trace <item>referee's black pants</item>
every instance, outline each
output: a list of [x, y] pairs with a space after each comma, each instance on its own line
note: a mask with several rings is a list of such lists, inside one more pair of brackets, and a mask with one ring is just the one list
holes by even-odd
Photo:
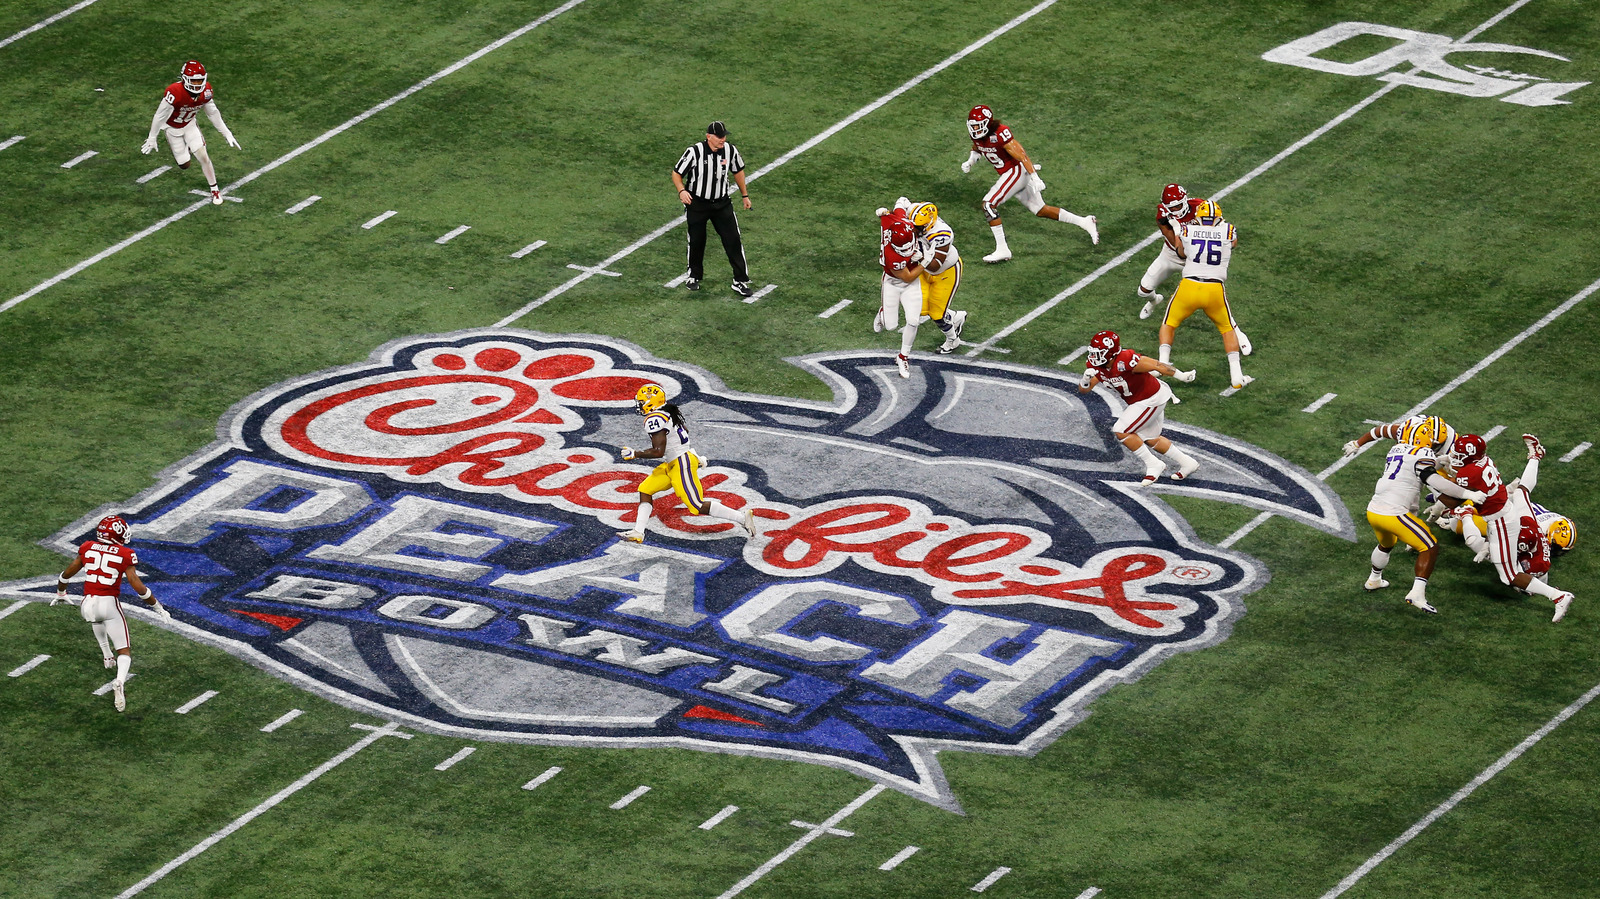
[[686, 208], [688, 239], [688, 278], [695, 280], [703, 280], [708, 221], [715, 227], [732, 268], [734, 281], [745, 282], [750, 280], [737, 219], [730, 197], [719, 200], [703, 200], [695, 197]]

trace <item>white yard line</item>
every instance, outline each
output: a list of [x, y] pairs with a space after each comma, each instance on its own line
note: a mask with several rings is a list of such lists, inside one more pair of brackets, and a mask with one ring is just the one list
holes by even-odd
[[666, 283], [663, 286], [667, 288], [675, 288], [680, 286], [686, 282], [688, 278], [688, 273], [687, 271]]
[[303, 711], [299, 709], [292, 709], [277, 719], [270, 723], [260, 729], [262, 732], [269, 733], [273, 732], [303, 714]]
[[286, 799], [382, 737], [391, 735], [409, 738], [410, 735], [397, 733], [398, 724], [391, 722], [382, 727], [374, 729], [351, 746], [240, 817], [203, 840], [185, 853], [170, 861], [144, 879], [119, 895], [116, 899], [129, 899], [156, 883], [173, 871]]
[[758, 881], [813, 841], [835, 829], [837, 825], [886, 789], [882, 784], [873, 786], [822, 823], [813, 827], [791, 845], [766, 862], [717, 898], [731, 899]]
[[1337, 397], [1337, 393], [1325, 393], [1322, 397], [1303, 408], [1302, 412], [1309, 413], [1314, 413]]
[[364, 229], [369, 230], [396, 214], [397, 210], [389, 210], [363, 223], [361, 227]]
[[1012, 870], [1007, 867], [999, 867], [970, 889], [973, 892], [983, 892]]
[[709, 831], [717, 825], [738, 811], [739, 807], [735, 805], [728, 805], [706, 821], [699, 825], [698, 829]]
[[27, 673], [52, 657], [47, 654], [41, 654], [36, 656], [29, 661], [9, 672], [8, 676], [14, 678], [19, 677]]
[[1497, 436], [1505, 431], [1505, 426], [1498, 425], [1485, 432], [1481, 435], [1486, 442], [1492, 441]]
[[[1054, 5], [1057, 0], [1045, 0], [848, 116], [748, 176], [747, 181], [754, 181], [775, 170], [952, 65]], [[495, 327], [505, 327], [593, 276], [593, 272], [585, 271], [552, 289], [498, 322]], [[686, 216], [679, 216], [601, 262], [597, 268], [605, 269], [686, 222]], [[671, 288], [682, 283], [686, 274], [665, 285]]]
[[1565, 463], [1573, 461], [1594, 445], [1590, 442], [1586, 441], [1580, 443], [1567, 453], [1559, 457], [1558, 461]]
[[[93, 691], [92, 695], [97, 696], [103, 696], [110, 692], [116, 681], [112, 680], [104, 684], [100, 687]], [[130, 672], [125, 680], [130, 680], [138, 674], [134, 672]]]
[[153, 179], [170, 170], [170, 166], [163, 165], [136, 179], [136, 183], [143, 184], [148, 182]]
[[1097, 887], [1090, 887], [1078, 895], [1075, 899], [1092, 899], [1100, 893], [1101, 889]]
[[563, 770], [560, 766], [552, 766], [542, 773], [524, 785], [521, 789], [531, 791], [550, 780]]
[[[582, 4], [587, 0], [567, 0], [569, 1], [410, 87], [248, 174], [223, 190], [229, 191], [248, 183], [328, 141], [342, 133], [558, 16]], [[0, 305], [0, 314], [51, 287], [209, 205], [209, 199], [193, 204], [52, 277]]]
[[90, 150], [62, 164], [61, 168], [66, 169], [70, 169], [83, 162], [98, 155], [98, 151]]
[[218, 695], [218, 691], [212, 690], [208, 690], [181, 706], [175, 710], [175, 714], [187, 714], [202, 704]]
[[288, 208], [284, 213], [293, 215], [307, 208], [322, 198], [320, 195], [312, 195], [304, 200]]
[[818, 314], [818, 318], [827, 319], [851, 305], [852, 301], [848, 299], [844, 299]]
[[0, 150], [6, 149], [20, 142], [25, 139], [25, 135], [17, 135], [3, 141], [0, 141]]
[[0, 610], [0, 619], [3, 619], [19, 610], [30, 603], [25, 600], [18, 600]]
[[908, 845], [894, 856], [879, 866], [879, 870], [886, 871], [890, 871], [897, 867], [917, 852], [920, 851], [920, 847], [912, 845]]
[[1085, 345], [1077, 347], [1074, 351], [1058, 360], [1058, 365], [1068, 365], [1088, 351], [1089, 347]]
[[[1421, 413], [1467, 382], [1522, 343], [1600, 289], [1600, 280], [1597, 280], [1547, 313], [1533, 324], [1507, 341], [1494, 351], [1441, 388], [1403, 414], [1402, 419]], [[1229, 548], [1273, 516], [1264, 511], [1219, 543], [1220, 548]], [[1356, 455], [1341, 458], [1316, 475], [1324, 481], [1377, 443], [1365, 444]]]
[[1503, 756], [1404, 833], [1365, 862], [1337, 885], [1324, 894], [1320, 899], [1334, 899], [1348, 890], [1372, 870], [1417, 836], [1430, 825], [1507, 767], [1534, 745], [1590, 702], [1600, 693], [1599, 684], [1564, 709], [1548, 722]]
[[475, 752], [475, 747], [465, 747], [447, 759], [436, 765], [434, 770], [439, 771], [444, 771], [449, 769]]
[[641, 785], [626, 795], [610, 805], [610, 809], [617, 810], [623, 809], [639, 798], [649, 792], [651, 788], [649, 786]]
[[31, 33], [38, 31], [72, 14], [97, 2], [97, 0], [84, 0], [72, 6], [10, 36], [0, 41], [0, 49]]
[[449, 242], [469, 230], [471, 226], [464, 225], [458, 227], [443, 235], [435, 240], [435, 244], [445, 244]]
[[509, 255], [511, 258], [518, 259], [525, 257], [534, 250], [546, 245], [546, 241], [542, 240], [538, 240]]
[[569, 263], [566, 267], [584, 272], [588, 275], [601, 275], [611, 277], [621, 277], [621, 273], [607, 270], [603, 266], [589, 267], [584, 266], [574, 263]]
[[775, 284], [769, 284], [757, 291], [750, 297], [744, 299], [743, 302], [747, 304], [754, 303], [773, 291], [778, 286]]
[[[225, 201], [235, 203], [243, 203], [244, 199], [230, 194], [224, 193], [221, 198]], [[211, 194], [209, 190], [195, 189], [191, 189], [189, 193], [195, 195], [210, 198]], [[223, 188], [224, 192], [232, 188]]]

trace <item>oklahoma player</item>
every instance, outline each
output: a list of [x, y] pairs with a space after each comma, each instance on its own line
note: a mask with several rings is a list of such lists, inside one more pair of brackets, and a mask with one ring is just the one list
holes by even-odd
[[170, 615], [141, 580], [136, 570], [137, 556], [128, 544], [132, 530], [124, 519], [114, 515], [102, 518], [96, 529], [96, 537], [81, 544], [77, 556], [58, 578], [56, 596], [51, 605], [66, 601], [67, 582], [82, 569], [85, 573], [83, 601], [80, 610], [82, 618], [91, 625], [102, 652], [104, 667], [118, 670], [112, 685], [115, 709], [125, 711], [125, 686], [131, 664], [130, 634], [119, 601], [120, 584], [124, 577], [142, 600], [164, 618], [170, 619]]
[[914, 228], [905, 208], [880, 208], [876, 211], [880, 221], [881, 235], [880, 255], [881, 281], [881, 303], [873, 324], [874, 331], [894, 330], [898, 327], [898, 314], [904, 309], [906, 324], [901, 330], [901, 347], [895, 361], [901, 378], [910, 378], [909, 353], [914, 343], [923, 307], [923, 293], [921, 282], [927, 250], [917, 244]]
[[198, 113], [203, 109], [213, 126], [232, 148], [240, 150], [240, 145], [224, 122], [214, 100], [212, 87], [208, 84], [205, 66], [191, 59], [181, 68], [180, 81], [167, 86], [152, 122], [148, 136], [141, 149], [146, 156], [156, 150], [158, 132], [164, 128], [169, 146], [179, 167], [187, 170], [192, 156], [199, 159], [203, 172], [208, 180], [213, 205], [221, 205], [222, 199], [214, 169], [196, 121]]
[[1169, 477], [1179, 481], [1192, 474], [1199, 466], [1198, 461], [1189, 456], [1161, 434], [1164, 424], [1164, 406], [1175, 398], [1168, 385], [1155, 376], [1152, 371], [1187, 382], [1194, 380], [1195, 371], [1180, 371], [1169, 365], [1120, 346], [1120, 338], [1114, 331], [1099, 331], [1090, 341], [1085, 372], [1079, 386], [1080, 393], [1086, 393], [1102, 382], [1115, 389], [1128, 405], [1113, 423], [1112, 432], [1146, 467], [1140, 486], [1147, 486], [1157, 481], [1166, 468], [1151, 452], [1152, 448], [1177, 463], [1178, 469]]
[[[1182, 272], [1186, 260], [1180, 235], [1183, 225], [1194, 221], [1196, 210], [1207, 198], [1189, 196], [1183, 186], [1176, 183], [1168, 183], [1156, 208], [1156, 224], [1165, 243], [1140, 280], [1136, 295], [1146, 301], [1140, 311], [1140, 319], [1149, 319], [1157, 305], [1165, 301], [1164, 295], [1155, 292], [1172, 274]], [[1254, 351], [1250, 342], [1234, 320], [1234, 329], [1239, 342], [1242, 355], [1248, 356]]]
[[1046, 205], [1041, 196], [1046, 186], [1037, 173], [1037, 168], [1007, 126], [997, 120], [989, 107], [980, 105], [972, 108], [967, 121], [972, 146], [968, 159], [961, 165], [962, 173], [968, 173], [980, 158], [988, 159], [1000, 177], [983, 199], [982, 208], [996, 241], [996, 251], [983, 257], [984, 262], [995, 263], [1011, 260], [1012, 254], [1006, 242], [998, 209], [1002, 203], [1014, 197], [1037, 216], [1074, 224], [1088, 232], [1094, 245], [1099, 243], [1096, 216], [1078, 216], [1059, 207]]

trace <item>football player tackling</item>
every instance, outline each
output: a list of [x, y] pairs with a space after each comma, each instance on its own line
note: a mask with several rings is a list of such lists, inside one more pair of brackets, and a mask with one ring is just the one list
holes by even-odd
[[198, 113], [203, 109], [213, 126], [232, 148], [240, 150], [240, 145], [225, 123], [216, 105], [204, 65], [190, 59], [181, 69], [181, 79], [166, 88], [151, 124], [148, 136], [141, 149], [147, 155], [157, 150], [157, 133], [163, 131], [179, 168], [188, 169], [192, 156], [200, 161], [202, 170], [208, 181], [213, 205], [219, 205], [223, 202], [215, 171], [196, 120]]
[[76, 557], [58, 578], [56, 598], [51, 601], [51, 606], [67, 601], [67, 582], [81, 570], [85, 574], [84, 595], [79, 614], [91, 626], [102, 653], [104, 668], [116, 668], [117, 673], [112, 684], [114, 707], [120, 712], [125, 710], [125, 687], [131, 665], [131, 647], [129, 629], [119, 601], [120, 586], [124, 577], [137, 596], [165, 619], [172, 617], [143, 583], [136, 570], [137, 556], [128, 544], [131, 537], [131, 528], [123, 518], [114, 515], [103, 518], [96, 527], [96, 537], [81, 544]]
[[998, 121], [989, 107], [981, 105], [971, 108], [966, 124], [973, 144], [968, 158], [961, 166], [962, 173], [969, 173], [978, 159], [987, 159], [997, 172], [998, 180], [982, 200], [982, 208], [996, 242], [996, 251], [983, 257], [984, 262], [995, 263], [1011, 260], [1012, 256], [1006, 241], [998, 209], [1003, 202], [1015, 198], [1036, 216], [1073, 224], [1085, 230], [1095, 245], [1099, 243], [1096, 216], [1078, 216], [1062, 208], [1045, 204], [1041, 195], [1046, 186], [1037, 172], [1038, 168], [1014, 137], [1009, 127]]
[[653, 383], [640, 387], [636, 395], [636, 409], [645, 419], [645, 427], [652, 440], [651, 448], [637, 451], [629, 447], [621, 447], [621, 459], [663, 459], [639, 485], [636, 521], [632, 529], [619, 536], [636, 544], [645, 542], [645, 530], [653, 510], [653, 496], [669, 489], [675, 492], [691, 515], [705, 515], [742, 526], [751, 538], [756, 536], [753, 504], [745, 507], [742, 514], [717, 503], [706, 496], [699, 472], [701, 461], [690, 447], [690, 439], [682, 413], [676, 405], [668, 402], [663, 388]]

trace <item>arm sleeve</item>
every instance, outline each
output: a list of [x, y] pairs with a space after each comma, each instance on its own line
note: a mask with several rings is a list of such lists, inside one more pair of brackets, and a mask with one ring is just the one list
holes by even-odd
[[1445, 478], [1436, 472], [1430, 471], [1425, 480], [1426, 484], [1436, 492], [1459, 499], [1466, 498], [1467, 489]]
[[982, 157], [981, 155], [975, 148], [969, 152], [969, 158], [968, 160], [969, 164], [976, 164]]
[[164, 93], [149, 129], [148, 139], [155, 139], [163, 123], [171, 114], [173, 107], [170, 97]]
[[209, 120], [215, 129], [225, 137], [231, 137], [230, 131], [224, 122], [221, 114], [214, 100], [207, 102], [203, 108]]

